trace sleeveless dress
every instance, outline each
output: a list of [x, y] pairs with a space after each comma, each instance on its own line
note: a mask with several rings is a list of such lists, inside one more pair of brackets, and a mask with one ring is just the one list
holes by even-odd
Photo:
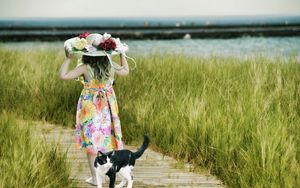
[[123, 149], [122, 134], [120, 120], [118, 114], [119, 112], [116, 97], [112, 85], [114, 80], [108, 79], [102, 82], [101, 82], [95, 78], [92, 73], [92, 79], [88, 81], [84, 79], [83, 85], [84, 87], [80, 95], [77, 106], [76, 119], [76, 129], [75, 134], [76, 148], [81, 151], [93, 154], [97, 154], [98, 150], [104, 153], [113, 150], [118, 150]]

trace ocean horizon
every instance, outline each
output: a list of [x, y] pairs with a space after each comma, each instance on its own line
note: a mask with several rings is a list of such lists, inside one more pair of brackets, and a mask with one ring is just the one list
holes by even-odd
[[217, 26], [238, 25], [270, 25], [274, 24], [279, 25], [291, 25], [300, 24], [300, 15], [257, 15], [255, 16], [205, 16], [173, 17], [116, 17], [98, 18], [94, 17], [88, 18], [24, 18], [0, 18], [0, 27], [47, 27], [88, 27], [86, 26], [93, 27], [99, 26], [108, 27], [123, 27], [130, 26], [128, 27], [151, 26], [173, 26], [177, 27], [184, 26], [208, 26], [213, 25]]
[[[193, 39], [185, 40], [187, 39], [165, 40], [121, 40], [129, 45], [128, 55], [147, 55], [156, 54], [167, 55], [165, 54], [180, 55], [194, 57], [211, 57], [215, 56], [220, 57], [232, 57], [244, 59], [259, 57], [259, 56], [272, 59], [272, 60], [276, 61], [279, 57], [287, 61], [291, 58], [296, 58], [300, 63], [300, 37], [240, 37], [242, 38], [226, 39]], [[0, 48], [14, 50], [34, 50], [38, 49], [40, 50], [44, 49], [45, 50], [54, 49], [63, 51], [63, 47], [64, 41], [54, 41], [50, 42], [34, 41], [28, 41], [24, 42], [0, 42]]]

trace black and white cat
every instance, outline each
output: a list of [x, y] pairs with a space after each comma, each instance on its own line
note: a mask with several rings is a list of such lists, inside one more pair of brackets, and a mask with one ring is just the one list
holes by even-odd
[[109, 181], [109, 186], [110, 188], [114, 188], [116, 177], [116, 172], [117, 174], [118, 172], [122, 179], [120, 184], [117, 185], [116, 188], [120, 188], [124, 186], [126, 184], [126, 180], [128, 183], [127, 188], [131, 188], [133, 184], [133, 181], [132, 170], [135, 164], [136, 159], [137, 159], [142, 156], [142, 155], [148, 146], [149, 142], [149, 138], [145, 133], [144, 138], [144, 140], [142, 146], [135, 152], [126, 149], [120, 150], [115, 150], [107, 153], [103, 153], [99, 151], [96, 158], [95, 159], [94, 165], [96, 169], [96, 175], [98, 188], [102, 188], [102, 185], [105, 175], [109, 176], [110, 182]]

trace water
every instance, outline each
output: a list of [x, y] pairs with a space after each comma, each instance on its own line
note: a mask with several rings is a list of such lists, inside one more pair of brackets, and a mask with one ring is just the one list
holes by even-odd
[[[127, 54], [133, 56], [138, 54], [145, 55], [156, 53], [165, 54], [169, 53], [177, 55], [196, 56], [204, 57], [215, 56], [227, 57], [250, 58], [260, 55], [269, 58], [275, 59], [279, 57], [287, 58], [292, 57], [296, 57], [300, 62], [300, 37], [273, 37], [268, 38], [262, 37], [242, 37], [244, 38], [226, 39], [190, 39], [186, 40], [182, 39], [178, 40], [123, 40], [130, 48]], [[63, 41], [58, 41], [54, 42], [14, 42], [0, 43], [1, 48], [21, 50], [28, 49], [41, 49], [50, 48], [63, 50]]]
[[[247, 58], [260, 55], [272, 58], [276, 58], [279, 56], [286, 57], [295, 56], [300, 60], [300, 37], [271, 37], [267, 38], [263, 37], [242, 37], [244, 38], [224, 39], [192, 39], [186, 40], [182, 39], [176, 40], [124, 40], [130, 47], [128, 54], [140, 54], [159, 53], [166, 54], [164, 53], [181, 54], [191, 56], [201, 56], [207, 57], [212, 55], [217, 56], [231, 56], [243, 58]], [[300, 16], [228, 16], [216, 17], [209, 16], [205, 17], [183, 17], [161, 18], [88, 18], [59, 19], [55, 18], [51, 19], [47, 18], [23, 19], [0, 20], [0, 27], [15, 26], [38, 27], [44, 26], [49, 27], [62, 26], [67, 27], [104, 26], [144, 26], [146, 22], [148, 26], [155, 25], [164, 25], [173, 26], [179, 24], [180, 26], [187, 25], [212, 25], [259, 24], [263, 25], [272, 24], [281, 24], [285, 25], [294, 24], [300, 24]], [[16, 49], [33, 48], [50, 48], [63, 49], [63, 41], [59, 42], [16, 42], [0, 43], [0, 47]]]
[[289, 37], [275, 38], [253, 37], [243, 37], [245, 38], [227, 39], [203, 39], [181, 40], [169, 40], [165, 41], [161, 40], [155, 41], [131, 41], [128, 43], [131, 47], [133, 51], [146, 54], [153, 52], [168, 53], [182, 54], [192, 56], [200, 56], [205, 57], [212, 56], [232, 57], [249, 58], [259, 55], [271, 58], [275, 58], [279, 56], [286, 57], [295, 56], [300, 59], [300, 37]]
[[293, 24], [300, 24], [300, 15], [272, 15], [258, 16], [252, 15], [254, 16], [213, 16], [191, 17], [135, 17], [113, 18], [40, 18], [6, 19], [0, 19], [0, 27], [11, 27], [15, 26], [24, 27], [22, 26], [29, 27], [87, 27], [85, 26], [93, 27], [98, 26], [107, 27], [114, 26], [112, 27], [125, 26], [167, 26], [187, 26], [191, 25], [195, 26], [212, 25], [238, 25], [242, 24], [247, 25], [259, 24], [257, 25], [278, 24], [284, 25]]

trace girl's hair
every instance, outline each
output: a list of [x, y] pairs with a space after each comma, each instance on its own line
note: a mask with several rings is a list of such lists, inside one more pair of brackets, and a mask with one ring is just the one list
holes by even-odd
[[111, 65], [107, 56], [89, 56], [83, 55], [82, 58], [82, 63], [90, 65], [93, 69], [95, 78], [101, 81], [108, 79], [110, 75]]

